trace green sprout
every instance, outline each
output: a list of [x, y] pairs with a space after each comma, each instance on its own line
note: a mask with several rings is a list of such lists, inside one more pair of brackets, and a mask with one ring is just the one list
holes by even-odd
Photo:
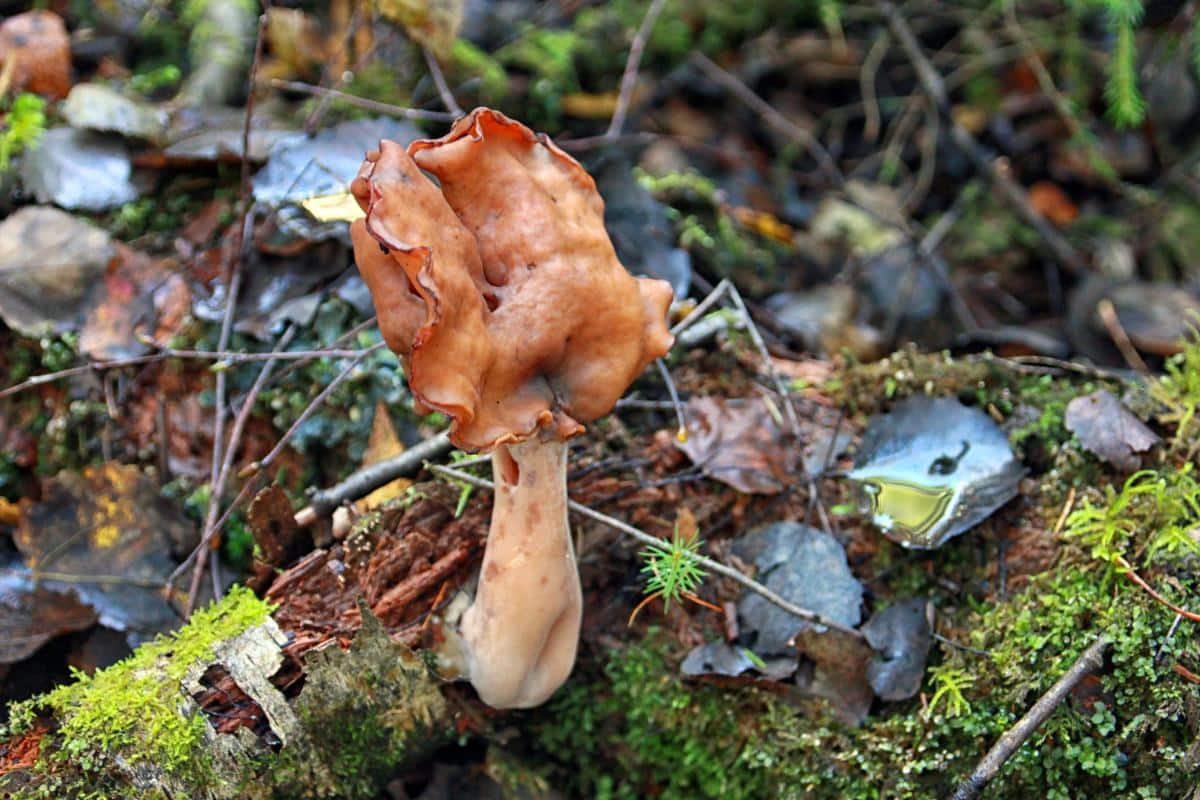
[[671, 541], [649, 546], [639, 554], [646, 562], [640, 572], [646, 576], [645, 597], [632, 612], [629, 621], [631, 625], [640, 610], [653, 599], [660, 597], [664, 600], [664, 610], [669, 611], [671, 602], [687, 599], [718, 611], [722, 610], [696, 596], [695, 592], [707, 574], [698, 561], [699, 546], [703, 543], [697, 535], [687, 536], [681, 533], [677, 524]]
[[33, 146], [46, 130], [45, 101], [36, 95], [23, 92], [14, 99], [0, 130], [0, 173], [7, 171], [12, 157], [22, 150]]
[[[1076, 539], [1091, 549], [1092, 556], [1123, 569], [1127, 568], [1126, 554], [1130, 552], [1145, 553], [1149, 560], [1161, 553], [1169, 555], [1187, 552], [1200, 552], [1200, 548], [1190, 534], [1200, 520], [1200, 484], [1192, 474], [1190, 464], [1181, 469], [1160, 473], [1153, 470], [1141, 470], [1129, 476], [1118, 493], [1111, 486], [1105, 487], [1105, 502], [1100, 507], [1087, 500], [1067, 518], [1064, 536], [1069, 539]], [[1149, 539], [1143, 542], [1136, 541], [1137, 535], [1152, 532]]]
[[930, 674], [931, 684], [936, 687], [922, 715], [927, 719], [931, 719], [940, 704], [945, 704], [945, 716], [956, 717], [969, 713], [971, 708], [962, 691], [974, 685], [976, 679], [966, 671], [950, 665], [944, 664], [931, 669]]

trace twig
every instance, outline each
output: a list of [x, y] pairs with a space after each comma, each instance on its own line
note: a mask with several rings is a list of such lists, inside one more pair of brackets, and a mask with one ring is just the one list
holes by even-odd
[[603, 137], [610, 140], [619, 136], [623, 128], [638, 76], [638, 71], [643, 52], [650, 33], [665, 4], [665, 0], [652, 0], [633, 39], [624, 69], [618, 97], [610, 123]]
[[1056, 537], [1060, 534], [1072, 510], [1075, 503], [1077, 494], [1075, 487], [1071, 487], [1068, 493], [1068, 496], [1052, 530], [1052, 534]]
[[768, 103], [737, 77], [723, 69], [699, 52], [693, 52], [689, 60], [710, 78], [725, 88], [762, 117], [769, 124], [800, 143], [814, 159], [821, 170], [831, 182], [840, 187], [846, 182], [833, 158], [817, 138], [809, 131], [794, 123]]
[[1121, 567], [1126, 578], [1145, 591], [1149, 596], [1181, 617], [1194, 621], [1200, 622], [1200, 614], [1189, 611], [1173, 603], [1152, 587], [1137, 573], [1129, 562], [1124, 557], [1118, 557], [1115, 562]]
[[971, 775], [959, 784], [953, 796], [954, 800], [973, 800], [997, 774], [1004, 764], [1054, 711], [1078, 682], [1102, 666], [1104, 653], [1111, 644], [1107, 636], [1102, 636], [1084, 650], [1070, 668], [1046, 693], [1041, 696], [1021, 719], [1002, 735], [975, 768]]
[[450, 89], [443, 72], [435, 56], [429, 48], [423, 45], [421, 49], [440, 98], [443, 104], [456, 118], [464, 115], [464, 111], [458, 103]]
[[1146, 375], [1150, 373], [1149, 367], [1141, 357], [1133, 343], [1121, 324], [1114, 305], [1109, 298], [1103, 298], [1096, 304], [1096, 312], [1123, 358], [1130, 367], [1141, 374]]
[[[860, 631], [790, 602], [773, 591], [731, 567], [702, 555], [696, 554], [694, 558], [697, 563], [712, 572], [731, 579], [775, 605], [800, 619], [813, 624], [827, 627], [861, 640], [866, 638]], [[568, 506], [570, 510], [613, 528], [644, 544], [652, 546], [662, 546], [664, 541], [622, 521], [594, 510], [575, 501], [568, 500]], [[429, 463], [428, 468], [432, 471], [457, 481], [461, 481], [483, 489], [494, 490], [494, 484], [490, 481], [453, 468]]]
[[[227, 289], [224, 313], [218, 343], [218, 350], [226, 350], [230, 341], [242, 277], [243, 251], [253, 219], [253, 205], [249, 199], [251, 195], [249, 153], [249, 142], [255, 95], [255, 80], [262, 60], [268, 16], [265, 8], [258, 18], [254, 52], [248, 79], [248, 94], [244, 112], [242, 132], [240, 203], [242, 214], [231, 256], [232, 261], [225, 276]], [[214, 534], [213, 528], [220, 511], [220, 491], [217, 487], [222, 474], [224, 436], [226, 417], [226, 372], [218, 371], [215, 382], [214, 425], [210, 473], [210, 494], [204, 530], [197, 551], [191, 582], [183, 614], [185, 619], [190, 617], [198, 595], [200, 582], [207, 563], [208, 545]]]
[[363, 358], [385, 346], [385, 342], [380, 342], [359, 352], [357, 356], [312, 400], [270, 452], [264, 458], [245, 467], [238, 473], [239, 477], [248, 477], [266, 468], [275, 460], [298, 430], [325, 401], [339, 385], [347, 379]]
[[438, 458], [452, 448], [447, 432], [443, 431], [394, 457], [369, 466], [354, 473], [345, 480], [331, 487], [313, 493], [308, 506], [295, 514], [295, 522], [302, 527], [308, 526], [345, 502], [360, 498], [399, 477], [415, 473], [427, 461]]
[[931, 63], [904, 18], [890, 1], [882, 0], [878, 5], [887, 18], [890, 28], [911, 61], [921, 84], [950, 128], [952, 139], [981, 174], [985, 175], [1019, 216], [1037, 232], [1046, 243], [1055, 260], [1074, 274], [1082, 274], [1088, 270], [1082, 255], [1031, 205], [1026, 191], [997, 166], [970, 132], [953, 118], [944, 82]]
[[654, 361], [665, 384], [670, 398], [670, 402], [677, 418], [678, 426], [676, 434], [677, 442], [684, 443], [688, 437], [688, 432], [683, 408], [676, 387], [669, 371], [663, 359], [659, 358]]
[[437, 121], [452, 121], [458, 117], [454, 113], [402, 107], [352, 95], [338, 90], [300, 82], [272, 78], [270, 87], [318, 97], [329, 97], [353, 106], [380, 113], [410, 119]]

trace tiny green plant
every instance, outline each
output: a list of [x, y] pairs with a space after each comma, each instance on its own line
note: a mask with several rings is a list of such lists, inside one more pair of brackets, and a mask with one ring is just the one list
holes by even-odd
[[677, 524], [671, 541], [649, 546], [639, 554], [646, 562], [640, 572], [646, 576], [645, 597], [631, 613], [629, 620], [630, 625], [643, 607], [655, 598], [663, 598], [665, 610], [669, 610], [671, 602], [686, 599], [717, 611], [722, 609], [696, 596], [695, 592], [707, 574], [697, 559], [702, 540], [696, 535], [689, 536], [682, 533]]
[[0, 130], [0, 173], [7, 171], [12, 157], [22, 150], [33, 146], [46, 130], [45, 101], [34, 94], [22, 93], [14, 99]]
[[976, 678], [964, 670], [944, 663], [930, 670], [930, 682], [935, 689], [922, 715], [927, 719], [931, 719], [940, 705], [945, 705], [944, 715], [948, 717], [956, 717], [968, 714], [972, 708], [962, 692], [974, 685]]
[[1182, 445], [1187, 445], [1186, 460], [1190, 461], [1200, 443], [1200, 437], [1193, 436], [1191, 428], [1200, 405], [1200, 334], [1193, 325], [1179, 353], [1168, 358], [1164, 366], [1164, 374], [1150, 383], [1149, 390], [1152, 397], [1166, 408], [1166, 412], [1159, 417], [1163, 422], [1175, 425], [1175, 433], [1172, 442], [1172, 448], [1178, 451], [1183, 449]]
[[1068, 517], [1064, 534], [1067, 539], [1075, 539], [1091, 549], [1092, 556], [1124, 569], [1133, 553], [1152, 559], [1158, 555], [1172, 555], [1188, 552], [1200, 552], [1200, 547], [1190, 535], [1200, 521], [1200, 483], [1196, 479], [1189, 464], [1178, 470], [1163, 471], [1143, 470], [1136, 472], [1127, 479], [1118, 493], [1110, 486], [1105, 488], [1104, 504], [1097, 505], [1087, 500]]

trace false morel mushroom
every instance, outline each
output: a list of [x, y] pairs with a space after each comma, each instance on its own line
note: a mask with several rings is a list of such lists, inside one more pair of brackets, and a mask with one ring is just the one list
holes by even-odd
[[541, 704], [566, 680], [574, 663], [582, 610], [581, 591], [568, 527], [566, 482], [567, 440], [584, 431], [584, 424], [607, 413], [632, 381], [673, 343], [665, 322], [673, 291], [665, 281], [632, 277], [618, 261], [603, 222], [603, 203], [589, 174], [550, 140], [491, 109], [479, 108], [458, 121], [445, 137], [402, 145], [386, 141], [367, 157], [351, 189], [367, 216], [351, 226], [356, 262], [370, 288], [385, 341], [401, 357], [417, 405], [451, 417], [450, 440], [461, 449], [492, 452], [495, 489], [493, 515], [476, 595], [461, 621], [461, 669], [485, 703], [498, 708], [524, 708]]

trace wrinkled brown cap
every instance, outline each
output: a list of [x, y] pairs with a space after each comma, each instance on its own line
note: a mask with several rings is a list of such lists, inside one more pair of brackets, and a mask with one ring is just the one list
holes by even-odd
[[[367, 217], [351, 225], [356, 261], [372, 293], [385, 341], [405, 362], [411, 390], [420, 402], [454, 418], [450, 438], [459, 448], [476, 449], [527, 439], [540, 431], [565, 439], [582, 431], [582, 424], [605, 414], [650, 361], [665, 354], [673, 342], [665, 323], [672, 292], [667, 282], [631, 276], [618, 261], [603, 223], [603, 204], [593, 180], [579, 164], [550, 141], [496, 111], [481, 107], [458, 121], [444, 138], [414, 141], [407, 150], [392, 142], [382, 142], [380, 152], [369, 154], [351, 188]], [[421, 173], [422, 168], [437, 177], [441, 189]]]

